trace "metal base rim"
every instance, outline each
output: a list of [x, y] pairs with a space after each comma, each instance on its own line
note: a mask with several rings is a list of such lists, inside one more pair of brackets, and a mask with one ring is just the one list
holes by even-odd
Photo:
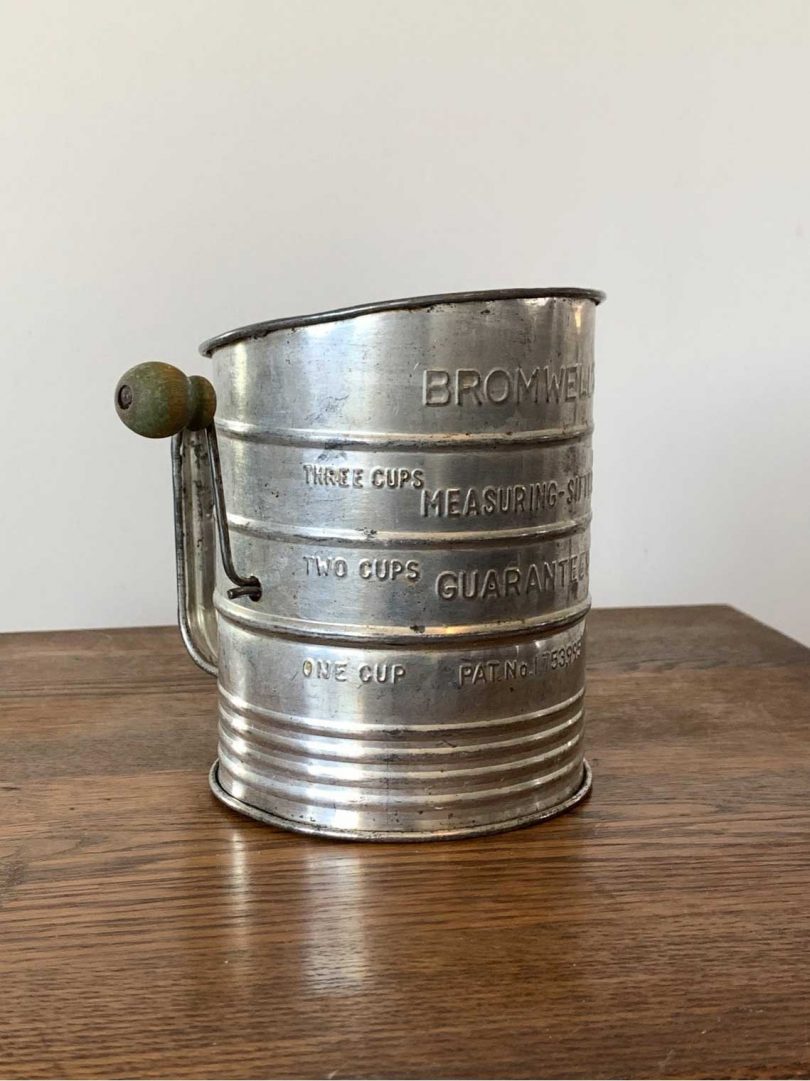
[[259, 809], [232, 796], [220, 784], [218, 776], [219, 759], [213, 763], [209, 775], [209, 785], [214, 796], [231, 809], [263, 823], [285, 830], [312, 836], [349, 841], [400, 842], [420, 842], [442, 840], [454, 840], [509, 831], [537, 823], [556, 816], [574, 807], [589, 795], [592, 785], [592, 771], [587, 761], [583, 760], [582, 782], [577, 790], [565, 800], [551, 807], [535, 813], [482, 826], [435, 832], [418, 832], [358, 831], [337, 829], [289, 820]]

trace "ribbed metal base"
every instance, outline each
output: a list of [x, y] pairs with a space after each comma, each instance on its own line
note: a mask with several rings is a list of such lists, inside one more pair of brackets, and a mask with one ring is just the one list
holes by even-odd
[[592, 784], [592, 772], [587, 762], [583, 762], [582, 783], [575, 793], [555, 806], [521, 817], [470, 828], [432, 832], [361, 831], [334, 829], [281, 818], [234, 798], [219, 783], [217, 759], [209, 771], [209, 783], [212, 792], [219, 800], [235, 811], [264, 823], [289, 831], [341, 840], [386, 842], [393, 841], [416, 842], [420, 841], [451, 840], [502, 832], [530, 825], [558, 815], [580, 803], [590, 792]]

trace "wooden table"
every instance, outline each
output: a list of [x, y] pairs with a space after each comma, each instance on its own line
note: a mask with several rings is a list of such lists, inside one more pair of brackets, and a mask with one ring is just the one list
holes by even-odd
[[206, 772], [215, 753], [215, 682], [192, 666], [173, 628], [8, 635], [0, 638], [0, 1071], [2, 1077], [807, 1077], [810, 1061], [810, 651], [727, 607], [597, 611], [590, 622], [589, 755], [596, 776], [592, 799], [565, 817], [509, 834], [453, 843], [373, 846], [306, 839], [256, 824], [221, 807], [208, 793]]

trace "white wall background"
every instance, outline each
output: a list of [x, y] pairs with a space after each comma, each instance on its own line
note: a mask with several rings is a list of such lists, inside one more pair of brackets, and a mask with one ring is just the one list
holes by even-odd
[[159, 358], [205, 373], [195, 345], [206, 336], [249, 321], [416, 293], [555, 284], [600, 286], [610, 297], [598, 314], [596, 478], [593, 592], [598, 605], [730, 602], [810, 643], [810, 421], [810, 138], [810, 4], [805, 0], [397, 0], [23, 0], [0, 3], [0, 227], [2, 231], [2, 498], [0, 630], [162, 623], [175, 619], [168, 446], [136, 439], [114, 417], [111, 392], [121, 371], [142, 359]]

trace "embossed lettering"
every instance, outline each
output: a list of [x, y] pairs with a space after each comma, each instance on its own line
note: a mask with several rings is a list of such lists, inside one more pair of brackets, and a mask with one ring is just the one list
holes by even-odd
[[545, 402], [560, 401], [562, 385], [566, 369], [561, 367], [557, 372], [548, 366], [544, 367], [545, 383]]
[[332, 679], [339, 682], [346, 682], [348, 661], [332, 661], [306, 658], [303, 663], [302, 670], [305, 677], [326, 680]]
[[450, 488], [446, 490], [447, 510], [448, 517], [456, 517], [460, 516], [461, 510], [461, 496], [460, 489], [454, 488]]
[[309, 463], [301, 463], [304, 472], [305, 484], [313, 486], [329, 486], [346, 488], [353, 487], [362, 487], [362, 469], [351, 469], [347, 467], [336, 467], [316, 465]]
[[374, 489], [409, 489], [422, 490], [425, 482], [424, 470], [417, 468], [376, 466], [367, 470], [363, 467], [341, 467], [327, 466], [310, 463], [302, 463], [304, 482], [307, 486], [336, 487], [347, 489], [363, 489], [367, 481]]
[[452, 371], [440, 369], [427, 369], [423, 374], [423, 404], [431, 406], [446, 406], [452, 404], [466, 406], [520, 404], [525, 401], [535, 405], [576, 401], [593, 397], [593, 364], [574, 364], [569, 365], [535, 367], [528, 371], [518, 368], [511, 371], [501, 368], [493, 368], [483, 373], [476, 368], [459, 368]]
[[415, 560], [402, 561], [398, 559], [375, 558], [361, 560], [358, 567], [360, 577], [366, 580], [376, 579], [380, 581], [395, 581], [403, 575], [408, 582], [418, 582], [422, 574], [419, 562]]
[[423, 404], [427, 406], [443, 406], [449, 404], [451, 399], [450, 382], [450, 373], [443, 370], [425, 370], [423, 378]]
[[471, 687], [481, 687], [500, 682], [515, 682], [519, 680], [541, 678], [550, 672], [572, 667], [582, 656], [584, 644], [584, 631], [576, 640], [567, 644], [535, 653], [526, 660], [504, 659], [500, 658], [477, 661], [466, 660], [459, 663], [456, 672], [455, 684], [458, 688]]
[[362, 664], [359, 669], [359, 677], [361, 682], [366, 684], [374, 682], [379, 683], [398, 683], [406, 676], [406, 669], [404, 665], [397, 663], [378, 662], [374, 664]]
[[587, 578], [589, 558], [587, 551], [539, 563], [532, 562], [525, 568], [511, 566], [504, 569], [493, 568], [481, 569], [477, 568], [440, 572], [435, 581], [435, 592], [441, 600], [482, 600], [497, 599], [509, 596], [527, 596], [533, 593], [543, 593], [570, 586]]
[[578, 475], [569, 479], [567, 486], [567, 505], [571, 506], [584, 500], [589, 499], [592, 493], [592, 472]]
[[435, 585], [437, 595], [444, 600], [454, 600], [458, 595], [458, 584], [457, 575], [453, 572], [449, 571], [445, 571], [440, 573], [437, 577]]
[[370, 471], [370, 481], [373, 487], [380, 489], [385, 488], [400, 489], [408, 487], [415, 489], [422, 489], [424, 485], [424, 471], [420, 469], [411, 470], [407, 468], [376, 467]]
[[553, 480], [503, 486], [471, 487], [467, 489], [449, 488], [432, 490], [423, 488], [421, 499], [421, 516], [426, 517], [476, 517], [482, 515], [507, 514], [538, 516], [548, 509], [553, 509], [566, 492], [569, 505], [586, 498], [590, 495], [590, 473], [567, 481]]
[[432, 509], [436, 516], [443, 516], [445, 512], [446, 494], [445, 490], [440, 489], [433, 493], [428, 490], [423, 490], [421, 503], [422, 507], [422, 515], [428, 517]]
[[515, 384], [515, 395], [516, 403], [519, 404], [525, 399], [537, 403], [538, 399], [539, 367], [535, 367], [528, 376], [521, 368], [516, 369]]
[[348, 563], [343, 557], [327, 557], [303, 555], [307, 576], [326, 577], [332, 574], [338, 578], [345, 578], [348, 572]]
[[476, 369], [458, 369], [456, 373], [456, 391], [455, 400], [458, 405], [464, 404], [465, 395], [471, 396], [472, 402], [477, 405], [484, 404], [480, 393], [481, 375]]
[[484, 395], [488, 401], [494, 404], [503, 404], [509, 398], [511, 391], [511, 382], [509, 372], [503, 369], [496, 368], [489, 371], [484, 378], [483, 384], [484, 388]]
[[504, 595], [507, 597], [511, 595], [519, 595], [520, 587], [520, 571], [519, 567], [507, 567], [504, 572]]

